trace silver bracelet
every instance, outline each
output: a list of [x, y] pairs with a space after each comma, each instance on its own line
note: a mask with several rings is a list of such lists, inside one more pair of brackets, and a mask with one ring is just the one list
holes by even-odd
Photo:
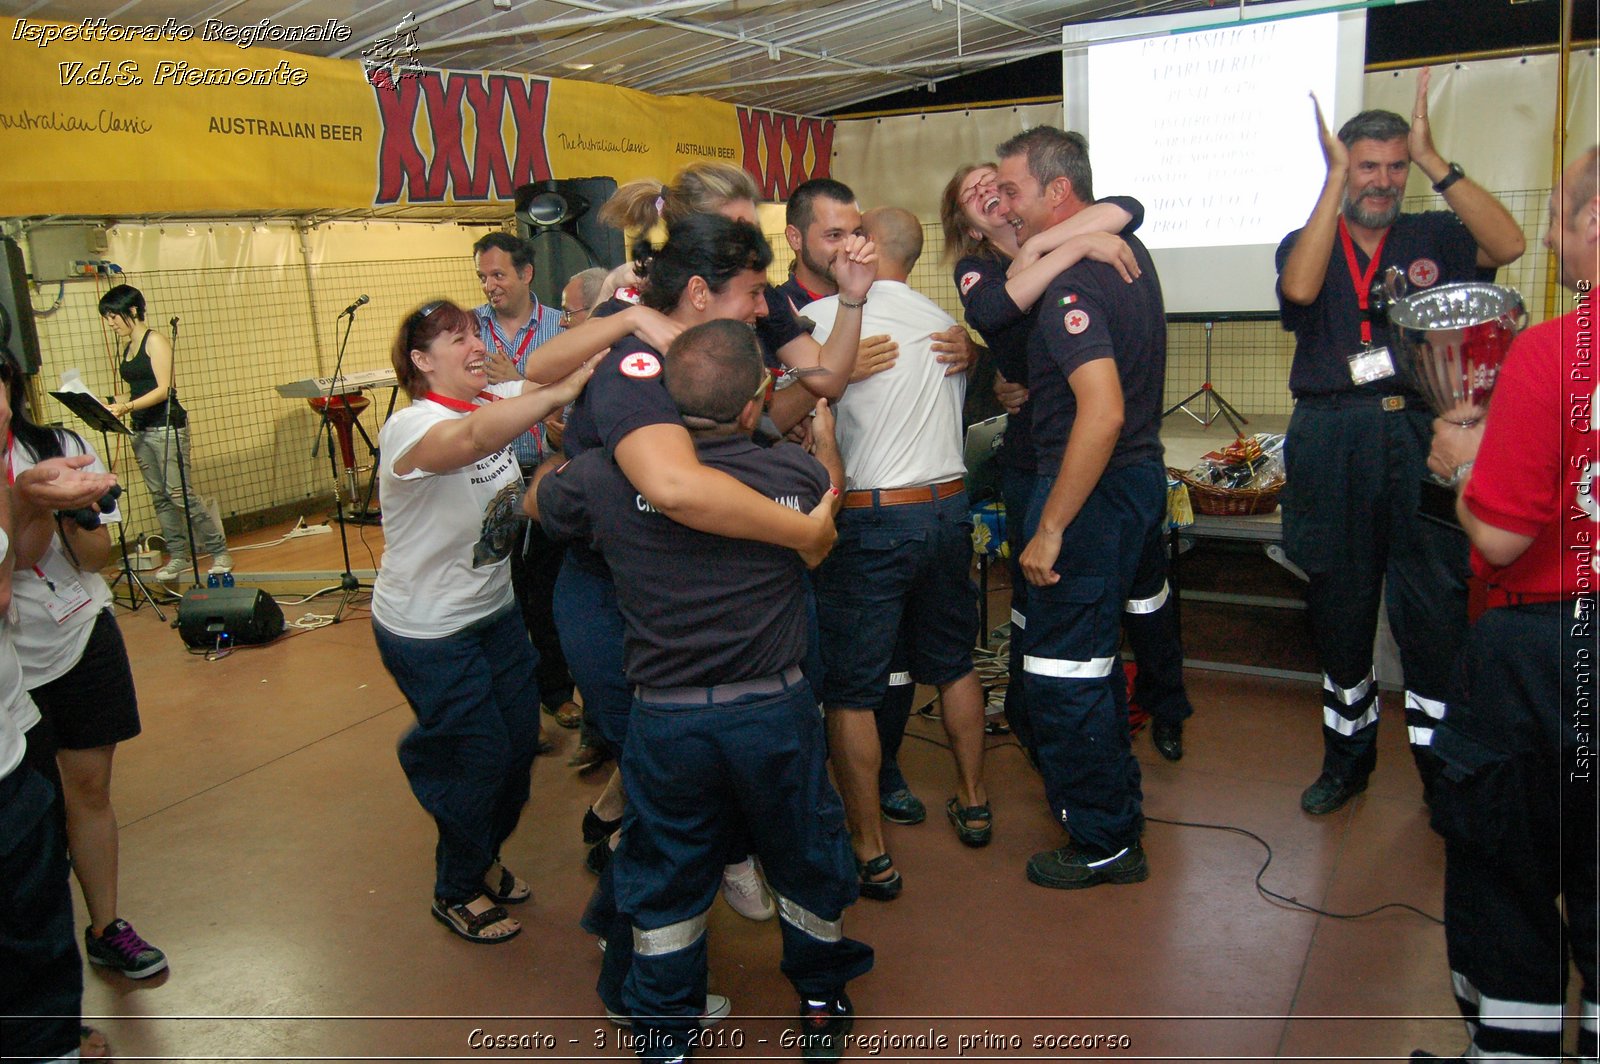
[[1473, 467], [1473, 461], [1468, 461], [1459, 465], [1455, 468], [1448, 483], [1453, 487], [1459, 487], [1464, 483]]
[[867, 304], [867, 298], [863, 297], [860, 301], [851, 301], [845, 298], [841, 295], [837, 298], [841, 307], [852, 309], [861, 309]]

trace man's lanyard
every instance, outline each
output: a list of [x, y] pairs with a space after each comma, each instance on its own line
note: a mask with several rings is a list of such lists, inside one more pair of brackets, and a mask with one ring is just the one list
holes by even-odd
[[1387, 236], [1387, 229], [1374, 250], [1365, 273], [1358, 268], [1354, 243], [1349, 233], [1345, 219], [1342, 215], [1337, 224], [1351, 280], [1354, 286], [1358, 307], [1361, 312], [1360, 333], [1362, 343], [1367, 346], [1372, 345], [1372, 331], [1369, 315], [1370, 289], [1376, 274]]
[[[422, 398], [434, 402], [451, 410], [463, 413], [469, 413], [479, 408], [479, 404], [469, 401], [464, 401], [435, 392], [429, 390]], [[487, 391], [480, 391], [476, 397], [486, 403], [498, 401], [501, 397]]]
[[516, 366], [521, 370], [527, 349], [542, 321], [543, 306], [541, 304], [536, 311], [536, 316], [528, 326], [514, 356], [510, 355], [497, 321], [491, 312], [489, 319], [491, 330], [491, 337], [500, 354], [511, 359]]

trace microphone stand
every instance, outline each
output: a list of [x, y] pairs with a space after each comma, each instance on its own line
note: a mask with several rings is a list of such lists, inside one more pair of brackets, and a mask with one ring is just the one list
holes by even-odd
[[[127, 608], [132, 612], [137, 612], [141, 604], [141, 599], [150, 606], [158, 618], [164, 622], [168, 619], [145, 584], [133, 569], [130, 562], [126, 534], [126, 520], [120, 519], [125, 516], [125, 510], [116, 521], [121, 561], [121, 570], [111, 584], [115, 602], [115, 585], [126, 577], [128, 584], [129, 601]], [[108, 457], [111, 453], [107, 428], [100, 427], [104, 452]]]
[[[192, 512], [182, 446], [176, 446], [177, 460], [185, 520], [186, 533], [188, 537], [192, 571], [194, 580], [193, 589], [202, 587], [198, 567], [198, 550], [193, 531]], [[173, 446], [172, 409], [177, 400], [176, 378], [177, 374], [177, 346], [179, 318], [175, 316], [170, 320], [171, 334], [172, 363], [164, 415], [165, 434], [164, 439], [164, 466]], [[172, 545], [168, 545], [169, 553]]]
[[341, 393], [335, 393], [342, 383], [342, 365], [358, 304], [348, 309], [346, 326], [340, 341], [333, 374], [320, 411], [320, 423], [311, 453], [314, 460], [325, 437], [328, 445], [328, 459], [332, 476], [336, 519], [339, 529], [344, 566], [340, 579], [341, 601], [334, 615], [333, 623], [338, 624], [354, 597], [363, 589], [352, 570], [337, 458], [337, 452], [330, 415], [333, 400]]

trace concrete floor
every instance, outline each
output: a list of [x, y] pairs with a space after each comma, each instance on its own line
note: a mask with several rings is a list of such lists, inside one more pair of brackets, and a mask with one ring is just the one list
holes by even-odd
[[[1443, 845], [1429, 829], [1397, 706], [1383, 718], [1380, 765], [1368, 792], [1326, 819], [1303, 815], [1297, 800], [1320, 766], [1319, 691], [1303, 683], [1191, 671], [1192, 720], [1182, 763], [1161, 761], [1142, 734], [1134, 744], [1144, 769], [1150, 880], [1070, 894], [1033, 887], [1022, 874], [1028, 854], [1061, 843], [1034, 773], [1010, 739], [994, 738], [987, 768], [997, 827], [992, 847], [964, 849], [938, 812], [954, 781], [937, 722], [914, 717], [901, 761], [934, 816], [921, 826], [885, 828], [907, 889], [894, 903], [862, 901], [847, 913], [848, 932], [877, 948], [877, 968], [852, 986], [859, 1036], [922, 1037], [875, 1054], [886, 1059], [1111, 1060], [1404, 1059], [1414, 1047], [1454, 1055], [1466, 1041], [1449, 988], [1441, 926], [1398, 908], [1350, 922], [1297, 911], [1259, 896], [1252, 883], [1267, 853], [1248, 837], [1168, 821], [1236, 826], [1258, 834], [1273, 848], [1265, 886], [1311, 905], [1351, 913], [1396, 900], [1441, 913]], [[563, 767], [577, 734], [546, 725], [561, 747], [535, 765], [532, 800], [504, 857], [535, 889], [519, 939], [490, 949], [452, 938], [428, 914], [434, 830], [409, 792], [393, 751], [412, 714], [378, 661], [365, 612], [212, 662], [187, 652], [177, 634], [144, 609], [122, 615], [140, 695], [145, 734], [118, 750], [114, 796], [122, 828], [121, 913], [170, 956], [170, 971], [140, 983], [90, 968], [83, 1007], [126, 1060], [389, 1060], [629, 1058], [592, 991], [601, 955], [576, 922], [594, 881], [583, 868], [578, 822], [603, 781]], [[733, 1012], [704, 1058], [796, 1059], [781, 1040], [797, 1002], [778, 970], [778, 928], [747, 922], [719, 902], [711, 913], [711, 989], [733, 997]], [[238, 554], [242, 570], [271, 568], [264, 552]], [[1120, 1040], [1065, 1046], [1063, 1036], [1099, 1036]], [[317, 540], [339, 569], [337, 536]], [[326, 599], [284, 613], [332, 612]], [[508, 1048], [480, 1048], [486, 1037], [504, 1035]]]

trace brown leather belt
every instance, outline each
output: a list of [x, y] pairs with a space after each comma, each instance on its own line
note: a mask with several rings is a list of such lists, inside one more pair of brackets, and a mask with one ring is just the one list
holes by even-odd
[[844, 496], [843, 508], [866, 508], [875, 506], [892, 506], [934, 502], [948, 499], [964, 489], [964, 480], [958, 478], [934, 485], [891, 489], [857, 490], [847, 491]]

